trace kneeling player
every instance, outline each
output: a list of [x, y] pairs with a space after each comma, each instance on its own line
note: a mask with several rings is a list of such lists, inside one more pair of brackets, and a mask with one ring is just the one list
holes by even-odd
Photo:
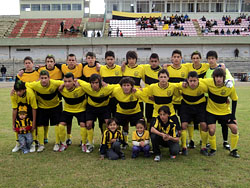
[[159, 162], [161, 158], [161, 152], [159, 146], [161, 145], [165, 147], [169, 147], [170, 154], [172, 159], [176, 158], [176, 154], [177, 156], [179, 152], [179, 137], [177, 128], [175, 123], [169, 118], [171, 114], [168, 106], [163, 106], [158, 109], [159, 116], [152, 121], [151, 124], [151, 138], [153, 149], [155, 156], [154, 161]]
[[[238, 97], [234, 87], [229, 88], [224, 85], [225, 79], [225, 71], [220, 68], [216, 68], [213, 73], [213, 79], [206, 79], [205, 82], [208, 87], [208, 100], [206, 109], [207, 113], [207, 121], [209, 132], [209, 142], [211, 145], [211, 150], [209, 153], [210, 156], [215, 155], [216, 151], [216, 139], [215, 135], [216, 123], [217, 120], [226, 124], [231, 130], [231, 148], [230, 155], [234, 157], [239, 158], [240, 157], [236, 150], [239, 137], [237, 124], [235, 116], [237, 101]], [[232, 100], [232, 112], [231, 112], [228, 101], [229, 96]]]

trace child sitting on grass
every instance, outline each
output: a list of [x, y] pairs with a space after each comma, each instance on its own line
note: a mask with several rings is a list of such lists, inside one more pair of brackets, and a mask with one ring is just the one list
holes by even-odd
[[18, 133], [18, 138], [21, 150], [22, 150], [24, 154], [26, 154], [30, 152], [30, 148], [32, 144], [33, 140], [31, 131], [32, 129], [32, 122], [27, 116], [27, 107], [25, 106], [19, 106], [18, 118], [16, 120], [14, 131]]
[[124, 160], [125, 158], [125, 156], [123, 152], [121, 151], [120, 146], [120, 145], [124, 143], [124, 139], [122, 134], [120, 130], [118, 130], [118, 127], [116, 119], [112, 118], [110, 119], [109, 119], [107, 123], [108, 129], [104, 131], [100, 150], [101, 158], [103, 160], [105, 156], [110, 160], [116, 160], [120, 158]]
[[133, 132], [132, 137], [132, 141], [133, 145], [132, 150], [132, 158], [137, 158], [141, 150], [142, 152], [143, 150], [145, 158], [150, 156], [149, 149], [150, 151], [149, 138], [149, 131], [147, 130], [145, 130], [146, 123], [145, 122], [143, 119], [141, 119], [137, 122], [136, 126], [136, 130]]

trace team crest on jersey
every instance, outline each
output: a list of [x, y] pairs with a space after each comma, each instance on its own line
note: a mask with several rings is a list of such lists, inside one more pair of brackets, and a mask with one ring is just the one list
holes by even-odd
[[201, 91], [197, 91], [197, 96], [199, 96], [203, 93]]
[[181, 72], [181, 77], [185, 77], [185, 73], [183, 72]]
[[115, 75], [118, 76], [119, 75], [119, 71], [115, 71]]
[[100, 97], [104, 97], [104, 93], [103, 92], [100, 96]]
[[136, 70], [134, 73], [134, 76], [138, 76], [139, 74], [138, 70], [137, 72]]
[[221, 95], [225, 95], [226, 94], [226, 90], [224, 89], [222, 89], [221, 94]]
[[133, 101], [133, 96], [131, 94], [130, 99], [130, 101]]
[[50, 93], [54, 93], [54, 91], [51, 87], [49, 90]]
[[169, 91], [171, 90], [167, 91], [167, 96], [171, 96], [171, 91]]
[[74, 98], [78, 98], [78, 94], [76, 93], [73, 94]]

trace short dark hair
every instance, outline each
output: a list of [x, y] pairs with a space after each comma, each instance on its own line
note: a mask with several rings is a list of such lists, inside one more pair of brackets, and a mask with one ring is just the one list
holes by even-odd
[[72, 78], [74, 81], [74, 77], [73, 73], [69, 72], [65, 74], [64, 77], [67, 78]]
[[159, 61], [159, 57], [157, 53], [152, 53], [150, 57], [150, 59], [154, 58], [152, 59], [158, 59]]
[[135, 84], [135, 80], [134, 82], [133, 78], [129, 77], [123, 77], [120, 81], [119, 83], [120, 85], [121, 86], [126, 83], [128, 83], [133, 87]]
[[108, 127], [112, 122], [116, 122], [114, 123], [118, 124], [118, 122], [116, 118], [111, 118], [109, 119], [108, 119], [107, 123]]
[[216, 57], [214, 58], [218, 59], [218, 55], [216, 51], [208, 51], [206, 55], [206, 59], [208, 59], [208, 57]]
[[75, 57], [76, 59], [76, 55], [71, 53], [72, 54], [68, 54], [67, 56], [67, 60], [69, 57]]
[[195, 71], [190, 71], [188, 74], [187, 78], [191, 78], [189, 77], [195, 78], [193, 77], [199, 78], [198, 73]]
[[128, 61], [129, 58], [136, 59], [137, 62], [138, 57], [137, 53], [134, 51], [128, 51], [126, 54], [126, 60]]
[[191, 56], [191, 60], [193, 56], [196, 55], [198, 55], [201, 59], [201, 53], [198, 51], [196, 51], [192, 53]]
[[102, 86], [102, 79], [100, 75], [98, 74], [92, 74], [89, 79], [89, 81], [90, 83], [95, 81], [98, 80], [100, 89]]
[[112, 51], [107, 51], [105, 54], [105, 60], [107, 57], [111, 57], [115, 58], [115, 53]]
[[55, 57], [52, 55], [50, 54], [46, 56], [45, 61], [45, 63], [47, 59], [53, 59], [54, 63], [55, 61]]
[[212, 76], [214, 80], [215, 77], [223, 77], [224, 82], [226, 77], [226, 72], [221, 68], [216, 68], [213, 72]]
[[33, 64], [33, 60], [32, 57], [28, 56], [27, 55], [24, 59], [24, 62], [27, 60], [31, 61]]
[[166, 69], [162, 69], [158, 72], [158, 76], [159, 78], [160, 74], [167, 74], [168, 78], [169, 77], [169, 73]]
[[50, 77], [49, 72], [47, 70], [43, 70], [41, 71], [39, 76], [41, 76], [48, 75], [46, 76]]
[[14, 90], [18, 91], [26, 89], [25, 82], [24, 82], [20, 80], [19, 80], [15, 82], [14, 86]]
[[96, 57], [96, 56], [94, 52], [87, 52], [86, 57], [87, 59], [88, 56], [93, 57], [97, 58]]
[[170, 116], [171, 114], [170, 110], [168, 106], [161, 106], [158, 111], [159, 114], [161, 111], [162, 111]]
[[172, 56], [175, 54], [180, 54], [178, 55], [182, 56], [182, 52], [179, 50], [177, 49], [172, 52]]
[[144, 119], [139, 119], [136, 124], [137, 126], [137, 124], [141, 124], [145, 127], [143, 128], [146, 128], [146, 123]]

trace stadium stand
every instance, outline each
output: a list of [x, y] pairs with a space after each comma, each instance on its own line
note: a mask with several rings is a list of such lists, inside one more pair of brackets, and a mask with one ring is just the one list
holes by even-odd
[[8, 35], [8, 31], [11, 31], [14, 27], [14, 26], [16, 23], [17, 19], [7, 18], [1, 18], [0, 21], [0, 38], [3, 38], [7, 36]]
[[136, 35], [136, 21], [134, 20], [110, 20], [110, 24], [112, 31], [112, 32], [111, 36], [116, 38], [117, 34], [116, 32], [118, 28], [121, 32], [122, 31], [124, 37], [135, 37]]

